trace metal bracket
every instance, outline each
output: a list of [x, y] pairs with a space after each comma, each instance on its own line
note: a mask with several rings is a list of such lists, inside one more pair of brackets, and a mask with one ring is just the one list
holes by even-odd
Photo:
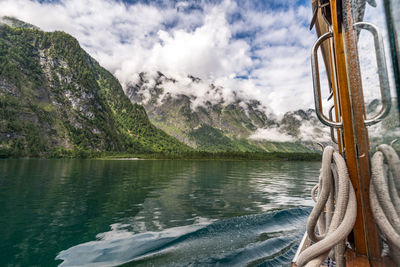
[[374, 40], [374, 44], [376, 55], [380, 88], [381, 96], [382, 107], [380, 111], [373, 118], [365, 120], [365, 125], [370, 126], [375, 124], [381, 121], [389, 114], [391, 106], [391, 98], [387, 67], [382, 36], [380, 32], [378, 27], [373, 24], [366, 22], [357, 22], [352, 26], [356, 29], [364, 29], [370, 32], [373, 36]]

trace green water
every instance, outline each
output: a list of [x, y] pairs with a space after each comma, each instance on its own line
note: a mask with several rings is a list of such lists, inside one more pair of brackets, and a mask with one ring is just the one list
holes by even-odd
[[[116, 228], [121, 232], [131, 235], [162, 231], [176, 227], [195, 225], [207, 225], [247, 215], [261, 214], [274, 210], [283, 210], [295, 207], [312, 205], [309, 192], [318, 179], [320, 163], [316, 162], [214, 161], [124, 160], [9, 160], [0, 160], [0, 266], [55, 266], [63, 261], [54, 259], [60, 252], [83, 243], [100, 239]], [[146, 264], [152, 264], [151, 257]], [[245, 247], [253, 245], [245, 243]], [[175, 258], [175, 265], [179, 265]]]

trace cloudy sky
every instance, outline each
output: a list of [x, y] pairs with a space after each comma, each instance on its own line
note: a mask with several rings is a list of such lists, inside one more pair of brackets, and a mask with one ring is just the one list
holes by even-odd
[[216, 1], [212, 0], [170, 1], [144, 1], [80, 0], [49, 1], [10, 0], [0, 0], [0, 15], [13, 16], [37, 26], [46, 31], [62, 30], [76, 37], [83, 48], [109, 70], [124, 84], [135, 81], [139, 72], [150, 72], [160, 71], [173, 77], [184, 77], [188, 74], [199, 77], [205, 81], [220, 85], [231, 91], [239, 91], [249, 97], [258, 99], [278, 114], [290, 110], [301, 108], [313, 107], [313, 102], [309, 55], [311, 47], [316, 38], [315, 33], [308, 30], [311, 14], [310, 1], [300, 0], [278, 0], [248, 1], [234, 0]]

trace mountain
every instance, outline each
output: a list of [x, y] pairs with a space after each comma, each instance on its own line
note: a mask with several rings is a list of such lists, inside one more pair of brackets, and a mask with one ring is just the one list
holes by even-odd
[[34, 25], [30, 24], [26, 22], [21, 21], [13, 17], [5, 16], [1, 17], [0, 18], [0, 23], [3, 24], [10, 26], [10, 27], [19, 28], [31, 29], [40, 30], [40, 28]]
[[[203, 81], [190, 75], [182, 78], [169, 77], [160, 72], [155, 73], [140, 73], [135, 82], [125, 86], [125, 92], [132, 102], [143, 105], [152, 123], [172, 136], [194, 148], [207, 151], [264, 151], [307, 152], [321, 149], [316, 143], [332, 144], [329, 129], [321, 124], [312, 109], [304, 110], [290, 111], [279, 117], [258, 101]], [[400, 136], [398, 112], [393, 103], [392, 113], [381, 123], [369, 129], [373, 145], [388, 142]], [[379, 107], [379, 100], [373, 100], [367, 106], [368, 114], [373, 115]]]
[[324, 141], [328, 135], [318, 125], [318, 121], [312, 110], [288, 112], [280, 119], [266, 107], [257, 100], [244, 98], [233, 92], [227, 93], [225, 89], [211, 84], [206, 84], [200, 79], [189, 75], [185, 79], [184, 88], [179, 89], [183, 83], [172, 77], [168, 77], [159, 71], [155, 74], [140, 73], [136, 83], [126, 85], [125, 92], [133, 103], [138, 103], [144, 106], [152, 123], [172, 136], [194, 148], [207, 151], [263, 151], [308, 152], [316, 149], [317, 147], [313, 140]]
[[[370, 127], [369, 128], [369, 135], [371, 142], [371, 147], [376, 147], [377, 145], [385, 143], [388, 144], [397, 139], [400, 139], [400, 123], [399, 112], [397, 103], [397, 99], [394, 98], [392, 102], [391, 110], [388, 116], [381, 122]], [[379, 99], [374, 99], [367, 104], [366, 110], [368, 115], [367, 117], [371, 118], [378, 113], [381, 107]], [[394, 146], [396, 150], [400, 151], [400, 142], [395, 142]]]
[[143, 107], [138, 104], [132, 104], [125, 94], [117, 79], [81, 48], [77, 40], [63, 32], [44, 32], [31, 25], [12, 18], [1, 18], [0, 31], [0, 155], [61, 155], [75, 151], [82, 153], [93, 151], [109, 151], [139, 153], [156, 152], [175, 152], [192, 150], [192, 149], [151, 124]]
[[[282, 116], [277, 116], [257, 100], [246, 97], [242, 94], [213, 84], [208, 84], [200, 79], [190, 75], [183, 77], [169, 77], [160, 72], [154, 73], [139, 73], [135, 82], [122, 87], [115, 77], [101, 66], [81, 48], [74, 38], [63, 32], [44, 32], [33, 25], [8, 17], [2, 17], [0, 21], [0, 156], [31, 156], [46, 155], [55, 156], [82, 155], [100, 151], [139, 153], [200, 151], [221, 152], [269, 152], [273, 151], [286, 152], [310, 152], [319, 149], [315, 142], [330, 143], [329, 130], [322, 126], [312, 110], [300, 110], [288, 112]], [[398, 136], [398, 114], [393, 111], [387, 120], [371, 128], [370, 135], [374, 143], [389, 142]], [[373, 114], [379, 107], [379, 101], [372, 101], [368, 106], [368, 111]]]

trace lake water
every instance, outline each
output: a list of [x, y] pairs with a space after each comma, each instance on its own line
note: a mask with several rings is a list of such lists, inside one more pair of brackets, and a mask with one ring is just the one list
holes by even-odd
[[320, 162], [218, 161], [124, 160], [44, 160], [28, 159], [12, 160], [0, 160], [0, 266], [56, 266], [105, 266], [125, 264], [139, 266], [236, 266], [275, 266], [288, 265], [304, 232], [304, 225], [313, 203], [310, 197], [310, 190], [317, 181]]

